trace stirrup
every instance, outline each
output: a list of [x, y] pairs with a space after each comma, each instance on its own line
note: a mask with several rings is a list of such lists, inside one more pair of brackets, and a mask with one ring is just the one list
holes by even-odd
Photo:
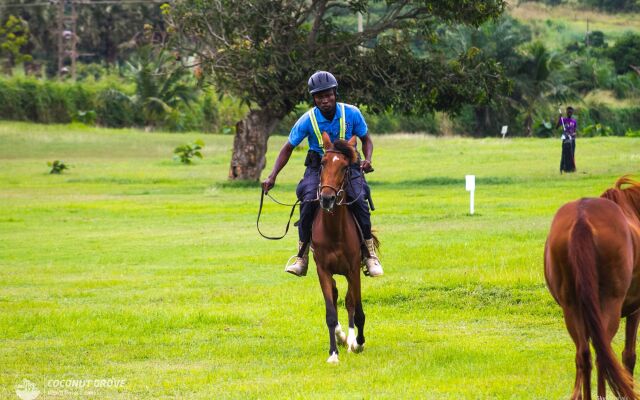
[[[288, 260], [285, 266], [285, 272], [289, 273], [296, 276], [301, 277], [306, 276], [308, 268], [308, 258], [307, 261], [307, 265], [305, 266], [300, 265], [298, 269], [293, 269], [293, 268], [298, 260], [299, 259], [303, 262], [303, 258], [296, 255], [292, 255]], [[291, 261], [292, 259], [296, 259], [295, 260], [292, 264]]]
[[[374, 256], [373, 257], [366, 258], [368, 257], [363, 257], [361, 263], [361, 267], [365, 276], [372, 277], [376, 277], [384, 275], [384, 272], [381, 264], [378, 257]], [[367, 260], [368, 259], [374, 259], [376, 260], [380, 270], [380, 273], [376, 274], [377, 275], [372, 275], [366, 262]]]

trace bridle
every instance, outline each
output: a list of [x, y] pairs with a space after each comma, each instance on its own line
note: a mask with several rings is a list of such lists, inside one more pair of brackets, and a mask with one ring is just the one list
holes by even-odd
[[[362, 195], [364, 191], [362, 186], [359, 194], [351, 201], [345, 203], [346, 195], [345, 186], [352, 187], [351, 180], [351, 168], [348, 164], [341, 186], [337, 188], [331, 185], [323, 185], [320, 181], [317, 191], [317, 195], [315, 201], [319, 201], [321, 192], [324, 188], [328, 188], [332, 190], [336, 195], [337, 202], [334, 205], [339, 206], [345, 205], [347, 206], [352, 204], [359, 200]], [[335, 153], [340, 155], [345, 156], [342, 152], [335, 150], [329, 149], [324, 151], [327, 153]], [[323, 167], [321, 164], [320, 169], [320, 178], [322, 175]], [[364, 172], [360, 177], [360, 179], [364, 179]]]
[[[293, 214], [295, 209], [299, 204], [309, 202], [319, 202], [320, 198], [320, 191], [326, 187], [332, 190], [336, 193], [336, 198], [340, 197], [339, 201], [334, 205], [343, 205], [348, 206], [354, 203], [360, 199], [364, 193], [364, 185], [361, 185], [360, 193], [351, 201], [345, 203], [345, 186], [352, 187], [351, 180], [351, 167], [348, 165], [342, 184], [339, 189], [329, 185], [322, 185], [321, 182], [318, 186], [316, 198], [307, 200], [298, 200], [293, 204], [289, 204], [283, 203], [277, 200], [263, 190], [261, 190], [261, 195], [256, 223], [257, 230], [262, 237], [271, 240], [278, 240], [284, 238], [288, 232]], [[262, 233], [259, 223], [263, 207], [264, 199], [265, 195], [272, 199], [277, 204], [291, 207], [289, 218], [283, 235], [279, 236], [268, 236]], [[344, 154], [335, 150], [324, 150], [328, 153], [336, 153], [344, 156]], [[359, 178], [364, 180], [364, 172], [363, 172]], [[320, 176], [322, 173], [322, 164], [320, 167]]]
[[[344, 191], [345, 183], [349, 180], [350, 174], [350, 170], [348, 166], [347, 166], [345, 174], [342, 181], [341, 186], [337, 188], [331, 185], [322, 185], [322, 176], [324, 168], [322, 164], [320, 167], [320, 182], [318, 186], [316, 199], [317, 198], [319, 201], [321, 192], [325, 188], [329, 188], [335, 193], [336, 197], [339, 201], [336, 205], [340, 205], [340, 201], [342, 201], [344, 195]], [[338, 154], [344, 157], [344, 154], [338, 151], [329, 149], [330, 150], [325, 150], [325, 154], [333, 153]]]

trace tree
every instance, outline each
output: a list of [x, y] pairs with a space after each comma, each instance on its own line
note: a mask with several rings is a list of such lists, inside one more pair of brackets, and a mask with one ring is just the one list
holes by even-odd
[[613, 46], [608, 49], [607, 54], [614, 62], [617, 74], [623, 74], [632, 70], [632, 65], [636, 66], [640, 65], [640, 35], [629, 32], [620, 38]]
[[521, 65], [519, 77], [516, 82], [516, 90], [520, 95], [518, 100], [524, 108], [525, 116], [525, 135], [532, 136], [533, 117], [540, 114], [542, 107], [551, 103], [562, 101], [571, 95], [569, 87], [562, 82], [566, 81], [561, 76], [565, 66], [558, 53], [548, 51], [542, 42], [537, 41], [530, 44], [527, 49], [525, 62]]
[[[503, 15], [498, 20], [483, 24], [480, 28], [461, 26], [448, 29], [442, 34], [441, 45], [447, 52], [460, 53], [475, 47], [481, 50], [479, 57], [484, 61], [498, 61], [503, 68], [504, 75], [508, 78], [517, 78], [525, 58], [520, 48], [531, 39], [531, 32], [528, 26], [507, 15]], [[510, 96], [514, 93], [495, 93], [491, 101], [486, 103], [472, 105], [475, 122], [473, 127], [469, 126], [475, 136], [486, 136], [488, 132], [498, 133], [505, 122], [513, 120], [519, 112], [518, 105]]]
[[[251, 106], [249, 113], [237, 124], [229, 175], [231, 179], [258, 180], [265, 165], [267, 139], [279, 121], [299, 103], [309, 99], [305, 89], [308, 76], [316, 70], [325, 69], [334, 72], [340, 80], [340, 94], [345, 94], [351, 102], [365, 104], [373, 111], [391, 110], [408, 113], [421, 113], [436, 110], [457, 111], [463, 104], [487, 101], [505, 82], [496, 63], [479, 60], [477, 48], [454, 57], [436, 52], [420, 55], [411, 48], [419, 39], [428, 44], [433, 37], [433, 29], [440, 23], [461, 23], [477, 25], [500, 14], [506, 5], [503, 0], [478, 1], [388, 0], [384, 3], [365, 0], [283, 0], [271, 1], [235, 0], [180, 0], [165, 8], [169, 30], [175, 33], [176, 46], [199, 59], [206, 78], [220, 89], [239, 97]], [[364, 15], [366, 23], [362, 32], [356, 32], [355, 16], [358, 12]], [[354, 21], [348, 24], [336, 22]]]
[[168, 116], [179, 111], [179, 107], [183, 105], [187, 106], [197, 98], [196, 84], [192, 81], [190, 72], [181, 66], [174, 55], [161, 48], [155, 48], [150, 45], [140, 47], [137, 52], [127, 63], [127, 74], [136, 85], [136, 93], [131, 100], [134, 106], [141, 111], [145, 127], [151, 128]]
[[23, 54], [22, 49], [29, 40], [29, 29], [26, 23], [13, 15], [9, 15], [6, 21], [0, 27], [0, 54], [5, 55], [7, 58], [5, 68], [8, 73], [11, 73], [11, 70], [15, 65], [32, 59], [31, 55]]
[[[124, 61], [131, 54], [139, 39], [145, 34], [144, 29], [145, 24], [153, 26], [157, 35], [162, 35], [164, 28], [159, 4], [154, 2], [143, 3], [139, 2], [121, 2], [92, 2], [77, 2], [77, 20], [78, 52], [82, 61], [95, 60], [111, 65]], [[11, 9], [26, 23], [31, 33], [29, 42], [25, 47], [28, 53], [33, 55], [34, 59], [47, 64], [47, 72], [52, 75], [56, 73], [58, 50], [58, 10], [57, 1], [47, 2], [35, 2], [31, 0], [11, 0], [14, 5]]]

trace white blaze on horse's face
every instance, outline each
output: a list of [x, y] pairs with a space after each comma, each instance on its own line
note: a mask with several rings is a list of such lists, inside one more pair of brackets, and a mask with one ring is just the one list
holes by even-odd
[[347, 168], [349, 163], [346, 156], [341, 153], [334, 150], [328, 150], [322, 160], [322, 170], [320, 180], [319, 198], [321, 207], [326, 211], [332, 211], [338, 197], [341, 193], [343, 189], [343, 184]]

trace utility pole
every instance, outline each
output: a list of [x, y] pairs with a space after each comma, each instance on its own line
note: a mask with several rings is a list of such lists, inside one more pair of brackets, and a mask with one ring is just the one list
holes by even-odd
[[[70, 72], [72, 79], [76, 80], [77, 43], [77, 37], [76, 33], [77, 27], [77, 23], [76, 0], [58, 0], [58, 76], [61, 77]], [[67, 65], [70, 64], [70, 71]]]
[[589, 18], [587, 18], [586, 21], [586, 36], [585, 40], [586, 50], [586, 55], [588, 61], [590, 54], [589, 45], [590, 47], [590, 39], [589, 22]]

